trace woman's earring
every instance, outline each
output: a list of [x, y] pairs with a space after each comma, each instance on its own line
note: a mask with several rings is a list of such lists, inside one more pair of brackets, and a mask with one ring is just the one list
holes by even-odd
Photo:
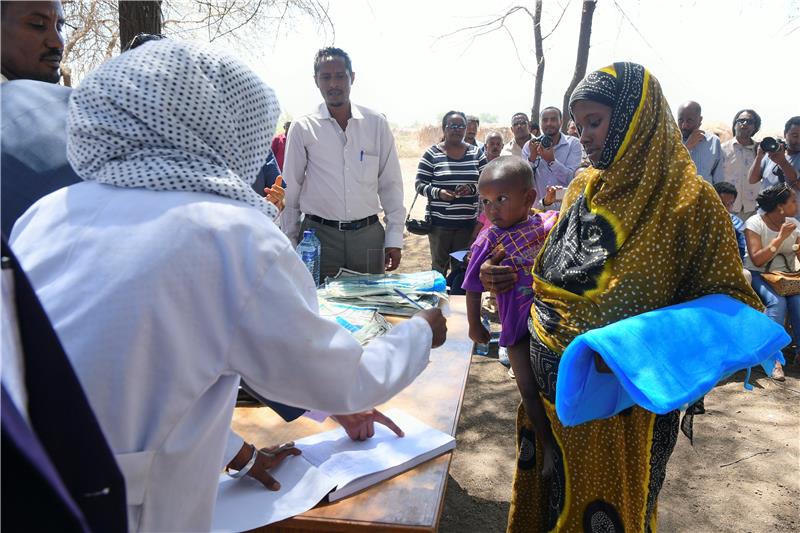
[[783, 208], [780, 208], [780, 214], [783, 215], [785, 214], [783, 213], [785, 213]]

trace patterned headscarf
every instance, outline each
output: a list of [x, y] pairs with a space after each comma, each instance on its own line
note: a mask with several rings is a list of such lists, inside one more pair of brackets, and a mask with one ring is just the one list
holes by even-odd
[[67, 134], [67, 156], [74, 169], [82, 178], [121, 187], [141, 187], [153, 190], [207, 192], [244, 202], [260, 210], [273, 220], [279, 213], [250, 187], [267, 158], [267, 151], [281, 110], [273, 91], [248, 68], [236, 59], [201, 46], [167, 40], [148, 43], [110, 60], [91, 73], [72, 94], [69, 107]]
[[591, 73], [578, 84], [570, 98], [569, 106], [571, 116], [574, 103], [579, 100], [591, 100], [612, 108], [609, 130], [599, 163], [592, 164], [595, 168], [606, 169], [621, 155], [620, 150], [635, 123], [636, 114], [644, 91], [644, 83], [647, 77], [645, 69], [640, 65], [632, 63], [618, 63], [611, 67], [607, 67]]
[[579, 333], [637, 314], [714, 293], [728, 294], [760, 309], [760, 302], [743, 276], [731, 221], [712, 187], [698, 176], [657, 79], [641, 66], [631, 63], [618, 63], [590, 74], [575, 90], [569, 106], [585, 98], [612, 107], [610, 125], [599, 164], [580, 173], [568, 187], [557, 226], [552, 230], [534, 266], [535, 301], [532, 310], [534, 331], [547, 346], [558, 353]]

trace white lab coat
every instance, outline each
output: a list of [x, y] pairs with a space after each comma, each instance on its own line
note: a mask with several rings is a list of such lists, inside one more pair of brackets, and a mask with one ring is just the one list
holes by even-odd
[[125, 476], [131, 531], [201, 531], [210, 528], [219, 472], [240, 376], [262, 395], [285, 404], [340, 413], [355, 412], [383, 403], [410, 383], [427, 365], [432, 337], [429, 325], [419, 317], [408, 321], [363, 348], [337, 324], [319, 317], [313, 280], [281, 231], [261, 212], [240, 202], [210, 194], [125, 189], [87, 181], [55, 192], [41, 199], [20, 218], [12, 231], [11, 244], [53, 323]]

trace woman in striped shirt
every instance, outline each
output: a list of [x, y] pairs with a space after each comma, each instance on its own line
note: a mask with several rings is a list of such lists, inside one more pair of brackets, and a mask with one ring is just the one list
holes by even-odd
[[477, 182], [480, 172], [487, 162], [485, 156], [475, 147], [464, 142], [466, 118], [463, 112], [449, 111], [442, 119], [443, 141], [428, 148], [419, 162], [416, 178], [416, 191], [427, 198], [433, 228], [428, 236], [431, 250], [432, 268], [446, 275], [449, 264], [449, 256], [451, 252], [468, 249], [472, 239], [478, 216]]

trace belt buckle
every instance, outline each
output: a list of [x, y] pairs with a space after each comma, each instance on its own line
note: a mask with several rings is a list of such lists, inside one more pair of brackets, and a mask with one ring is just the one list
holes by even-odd
[[347, 222], [337, 221], [338, 223], [338, 230], [341, 231], [346, 231], [346, 229], [342, 227], [344, 226], [342, 225], [350, 224], [350, 222]]

